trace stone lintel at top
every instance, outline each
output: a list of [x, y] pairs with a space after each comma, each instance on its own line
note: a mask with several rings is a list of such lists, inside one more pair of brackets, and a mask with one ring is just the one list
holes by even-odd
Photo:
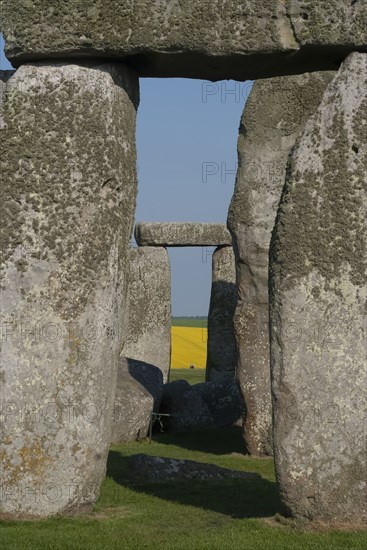
[[[234, 0], [225, 3], [221, 0], [162, 0], [155, 2], [144, 0], [95, 0], [91, 2], [76, 0], [36, 0], [1, 0], [1, 25], [7, 47], [7, 56], [14, 66], [33, 61], [107, 58], [111, 60], [125, 62], [143, 77], [183, 77], [213, 80], [235, 79], [244, 80], [303, 73], [308, 71], [336, 69], [351, 51], [367, 51], [367, 13], [365, 0], [355, 2], [343, 0], [311, 0], [304, 2], [297, 0], [252, 0], [245, 2]], [[203, 93], [217, 91], [214, 86]]]
[[225, 224], [187, 222], [189, 223], [180, 223], [168, 222], [162, 223], [158, 222], [150, 223], [141, 222], [136, 225], [135, 230], [135, 237], [136, 241], [139, 246], [157, 246], [180, 247], [209, 246], [232, 246], [232, 241], [231, 236]]

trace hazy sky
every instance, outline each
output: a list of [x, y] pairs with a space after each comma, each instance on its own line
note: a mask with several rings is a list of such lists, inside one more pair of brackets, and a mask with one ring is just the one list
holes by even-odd
[[[137, 137], [139, 190], [137, 204], [136, 221], [196, 221], [225, 223], [230, 200], [233, 192], [237, 159], [236, 145], [240, 118], [251, 84], [228, 81], [216, 83], [185, 79], [140, 79], [141, 101], [138, 113]], [[192, 248], [186, 249], [169, 249], [170, 253], [172, 277], [172, 315], [206, 315], [208, 311], [211, 279], [211, 249]], [[11, 68], [3, 53], [3, 42], [0, 38], [0, 70]]]

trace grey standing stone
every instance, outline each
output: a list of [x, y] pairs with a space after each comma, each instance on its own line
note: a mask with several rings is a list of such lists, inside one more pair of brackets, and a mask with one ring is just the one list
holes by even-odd
[[[342, 59], [357, 48], [367, 48], [367, 14], [365, 0], [253, 0], [247, 1], [233, 0], [225, 2], [221, 0], [95, 0], [91, 2], [76, 0], [52, 0], [52, 7], [49, 0], [1, 0], [2, 28], [7, 45], [7, 56], [16, 64], [47, 58], [106, 57], [123, 60], [139, 72], [139, 76], [200, 78], [215, 81], [226, 79], [245, 80], [336, 68]], [[211, 94], [221, 93], [221, 86], [209, 83], [203, 89], [203, 101]]]
[[274, 445], [277, 477], [284, 506], [293, 516], [342, 521], [366, 521], [366, 483], [367, 461], [366, 444], [367, 394], [366, 328], [367, 206], [366, 195], [367, 173], [367, 55], [355, 53], [347, 59], [325, 93], [317, 112], [309, 121], [292, 155], [271, 248], [271, 277], [270, 281], [272, 382], [274, 417]]
[[308, 119], [315, 111], [322, 98], [323, 92], [335, 73], [326, 72], [262, 80], [255, 82], [242, 117], [238, 142], [239, 166], [235, 190], [229, 210], [228, 224], [233, 236], [237, 268], [238, 302], [234, 320], [239, 355], [238, 359], [237, 376], [245, 399], [246, 413], [244, 432], [248, 453], [255, 455], [272, 455], [272, 422], [270, 376], [268, 283], [268, 259], [270, 239], [283, 186], [289, 154]]
[[145, 223], [141, 222], [136, 225], [135, 230], [135, 239], [139, 246], [168, 246], [177, 247], [184, 246], [188, 247], [201, 246], [209, 246], [232, 245], [232, 239], [230, 234], [224, 224], [207, 223], [185, 222], [181, 223], [169, 222], [159, 223], [161, 222]]
[[212, 283], [210, 303], [208, 319], [208, 350], [206, 368], [206, 380], [219, 382], [234, 379], [237, 362], [237, 349], [235, 337], [233, 320], [237, 302], [236, 274], [234, 253], [232, 247], [219, 247], [214, 253], [212, 259]]
[[111, 442], [118, 443], [132, 441], [146, 438], [148, 434], [152, 412], [158, 412], [163, 394], [163, 376], [161, 370], [156, 366], [133, 360], [120, 357], [117, 380]]
[[171, 343], [171, 282], [169, 256], [166, 249], [162, 247], [139, 247], [131, 249], [129, 254], [128, 303], [127, 334], [121, 354], [126, 357], [137, 360], [156, 366], [162, 371], [164, 382], [168, 380], [170, 365]]
[[0, 133], [1, 163], [0, 207], [1, 233], [0, 297], [1, 313], [1, 426], [0, 449], [1, 481], [1, 512], [9, 517], [45, 516], [87, 509], [95, 503], [104, 474], [111, 433], [111, 424], [119, 351], [121, 347], [121, 327], [124, 304], [126, 259], [133, 223], [136, 188], [135, 126], [139, 92], [137, 76], [122, 64], [84, 65], [40, 63], [22, 66], [8, 82], [3, 109], [5, 125]]

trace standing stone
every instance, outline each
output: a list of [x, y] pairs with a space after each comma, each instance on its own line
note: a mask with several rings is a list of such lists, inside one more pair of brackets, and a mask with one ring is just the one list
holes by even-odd
[[345, 61], [336, 77], [328, 87], [318, 110], [308, 123], [292, 155], [271, 248], [270, 262], [271, 348], [273, 404], [274, 410], [274, 443], [277, 477], [285, 509], [294, 516], [326, 520], [357, 521], [366, 520], [366, 487], [367, 457], [366, 453], [367, 387], [366, 332], [367, 203], [366, 198], [367, 170], [367, 55], [355, 53]]
[[238, 144], [239, 167], [234, 195], [229, 209], [228, 224], [233, 236], [237, 267], [238, 303], [234, 320], [239, 356], [237, 374], [245, 400], [246, 414], [244, 425], [244, 435], [248, 452], [254, 455], [272, 455], [272, 414], [271, 407], [268, 311], [268, 254], [271, 235], [284, 182], [288, 156], [306, 122], [316, 109], [327, 85], [335, 73], [314, 73], [257, 81], [254, 85], [242, 117]]
[[1, 474], [0, 511], [8, 517], [45, 516], [88, 509], [96, 500], [104, 474], [111, 433], [111, 424], [121, 333], [126, 257], [132, 230], [136, 189], [135, 125], [138, 100], [138, 81], [136, 75], [123, 64], [77, 64], [37, 63], [22, 66], [8, 82], [3, 109], [4, 127], [0, 133], [1, 147], [0, 219], [1, 223], [0, 305], [1, 353], [0, 460]]
[[166, 249], [162, 247], [139, 247], [130, 250], [129, 260], [129, 275], [128, 279], [129, 309], [126, 340], [121, 354], [127, 358], [141, 361], [159, 368], [163, 374], [164, 382], [167, 382], [170, 368], [171, 338], [171, 284], [169, 256]]
[[208, 349], [206, 369], [206, 381], [212, 381], [223, 382], [227, 380], [233, 380], [235, 376], [235, 370], [237, 362], [237, 348], [235, 338], [233, 320], [237, 302], [236, 274], [234, 253], [232, 247], [218, 247], [214, 253], [212, 259], [212, 282], [211, 295], [208, 319]]

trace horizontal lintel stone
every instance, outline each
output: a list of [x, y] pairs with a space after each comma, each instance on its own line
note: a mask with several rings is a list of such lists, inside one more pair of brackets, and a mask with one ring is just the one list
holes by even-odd
[[212, 246], [232, 246], [232, 241], [231, 236], [225, 224], [187, 222], [189, 223], [178, 223], [170, 222], [162, 223], [158, 222], [146, 223], [137, 223], [135, 230], [135, 237], [136, 241], [139, 246], [156, 246], [179, 247]]
[[214, 80], [234, 79], [239, 81], [319, 70], [335, 70], [351, 51], [367, 51], [367, 13], [365, 0], [354, 2], [342, 0], [311, 0], [305, 3], [300, 0], [251, 0], [246, 2], [214, 0], [162, 0], [153, 2], [145, 0], [97, 0], [91, 2], [77, 0], [36, 0], [1, 0], [1, 24], [7, 47], [7, 56], [14, 66], [36, 60], [102, 58], [125, 62], [143, 77], [184, 77]]

